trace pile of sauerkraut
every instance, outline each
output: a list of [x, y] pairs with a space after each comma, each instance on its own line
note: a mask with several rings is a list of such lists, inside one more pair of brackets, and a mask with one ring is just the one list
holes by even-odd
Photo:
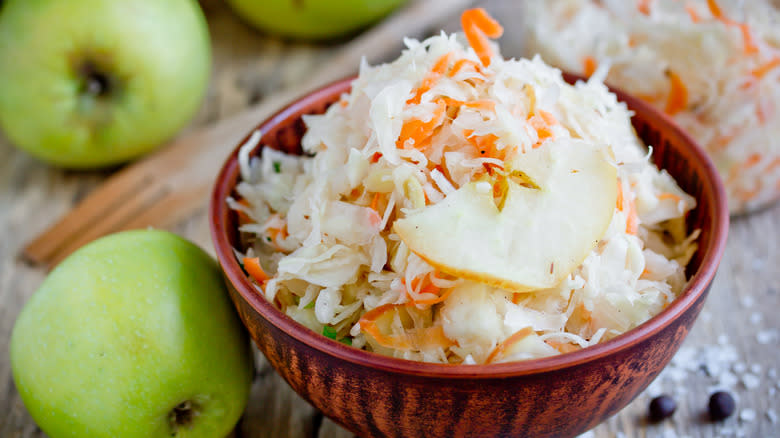
[[[396, 61], [374, 67], [363, 63], [350, 91], [322, 115], [305, 116], [307, 130], [301, 146], [312, 157], [288, 155], [263, 147], [259, 156], [250, 156], [261, 138], [258, 131], [240, 150], [241, 181], [229, 205], [237, 211], [245, 246], [235, 253], [259, 293], [288, 315], [315, 332], [355, 347], [405, 359], [443, 363], [482, 364], [543, 357], [578, 350], [614, 337], [648, 320], [675, 299], [687, 283], [683, 269], [695, 251], [696, 233], [686, 234], [685, 214], [695, 206], [695, 200], [680, 189], [671, 176], [649, 162], [651, 152], [640, 143], [630, 123], [630, 113], [602, 83], [605, 70], [598, 70], [588, 82], [569, 86], [558, 71], [538, 59], [504, 60], [487, 36], [498, 36], [500, 28], [478, 9], [476, 27], [467, 30], [468, 45], [461, 34], [435, 36], [423, 41], [405, 40], [406, 49]], [[575, 140], [601, 147], [617, 171], [618, 196], [608, 227], [582, 263], [553, 288], [517, 292], [462, 278], [431, 266], [409, 249], [393, 230], [393, 222], [440, 202], [470, 181], [488, 177], [511, 156]]]
[[780, 197], [780, 82], [780, 13], [770, 0], [631, 0], [529, 0], [522, 2], [521, 14], [529, 54], [540, 54], [546, 62], [569, 71], [591, 74], [597, 66], [609, 66], [607, 82], [652, 103], [670, 115], [707, 150], [722, 175], [728, 194], [730, 210], [735, 213], [752, 210]]

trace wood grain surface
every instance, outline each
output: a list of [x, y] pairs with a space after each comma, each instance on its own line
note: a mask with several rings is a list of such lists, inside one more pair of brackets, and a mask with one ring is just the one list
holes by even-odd
[[[699, 357], [732, 345], [737, 355], [725, 361], [736, 380], [728, 384], [738, 397], [738, 414], [721, 424], [710, 423], [703, 415], [714, 378], [695, 370], [672, 372], [621, 412], [589, 433], [593, 438], [620, 437], [683, 437], [698, 438], [725, 436], [780, 437], [780, 423], [773, 423], [768, 412], [780, 413], [780, 383], [776, 374], [780, 364], [780, 325], [776, 314], [780, 306], [780, 204], [757, 213], [733, 220], [727, 250], [703, 313], [683, 347]], [[24, 304], [45, 277], [44, 270], [27, 265], [19, 256], [24, 244], [53, 223], [82, 198], [96, 188], [113, 172], [70, 172], [49, 167], [14, 149], [0, 134], [0, 288], [0, 438], [45, 436], [29, 417], [13, 385], [8, 357], [8, 343], [14, 320]], [[344, 44], [317, 45], [282, 41], [258, 33], [237, 20], [220, 0], [202, 0], [211, 30], [214, 54], [213, 78], [206, 102], [188, 130], [232, 116], [278, 90], [297, 86]], [[352, 435], [327, 419], [295, 394], [273, 371], [262, 356], [257, 356], [257, 371], [248, 408], [234, 435], [241, 437], [338, 438]], [[501, 42], [505, 56], [520, 56], [523, 50], [518, 30], [512, 26], [515, 0], [486, 0], [479, 3], [502, 21], [507, 31]], [[213, 253], [204, 211], [208, 194], [203, 192], [203, 207], [169, 228]], [[648, 424], [645, 418], [650, 395], [660, 389], [674, 395], [680, 405], [672, 419], [659, 424]], [[442, 16], [439, 24], [427, 32], [458, 29], [458, 16]]]

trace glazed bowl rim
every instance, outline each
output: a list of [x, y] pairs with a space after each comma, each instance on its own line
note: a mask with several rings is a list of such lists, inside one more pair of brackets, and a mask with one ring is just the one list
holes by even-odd
[[[642, 101], [610, 86], [610, 90], [618, 95], [618, 99], [657, 118], [683, 140], [684, 147], [688, 147], [695, 162], [691, 165], [701, 170], [695, 174], [703, 179], [702, 198], [712, 198], [707, 210], [713, 213], [712, 238], [698, 249], [703, 252], [701, 264], [680, 295], [661, 312], [642, 324], [608, 341], [573, 352], [542, 358], [492, 364], [471, 365], [428, 363], [391, 357], [348, 346], [317, 333], [288, 317], [258, 293], [240, 267], [229, 241], [226, 220], [229, 210], [226, 200], [235, 187], [226, 183], [234, 179], [238, 181], [238, 149], [256, 129], [264, 132], [264, 127], [277, 125], [302, 109], [349, 90], [354, 75], [322, 87], [297, 99], [255, 127], [235, 148], [222, 167], [213, 188], [209, 210], [209, 227], [219, 263], [227, 279], [241, 297], [265, 320], [289, 336], [315, 350], [352, 364], [400, 374], [441, 378], [498, 378], [520, 376], [554, 371], [587, 363], [606, 356], [629, 350], [633, 346], [651, 337], [685, 313], [704, 294], [714, 278], [725, 248], [729, 221], [725, 190], [714, 164], [698, 144], [669, 117]], [[563, 74], [570, 79], [583, 79], [578, 75]]]

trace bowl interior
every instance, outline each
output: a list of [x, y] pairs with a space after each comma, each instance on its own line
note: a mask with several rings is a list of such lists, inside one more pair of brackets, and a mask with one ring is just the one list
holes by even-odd
[[[713, 278], [724, 249], [729, 219], [724, 188], [715, 167], [700, 147], [669, 118], [645, 103], [616, 89], [611, 89], [635, 114], [632, 120], [633, 126], [644, 143], [653, 147], [653, 160], [658, 167], [667, 170], [684, 190], [696, 198], [698, 205], [688, 216], [689, 231], [700, 229], [699, 248], [687, 268], [689, 283], [681, 295], [662, 312], [643, 324], [611, 340], [576, 352], [540, 359], [485, 365], [462, 366], [441, 364], [424, 364], [388, 357], [346, 346], [311, 331], [280, 312], [256, 292], [236, 261], [232, 249], [240, 244], [237, 214], [228, 208], [225, 199], [233, 193], [239, 178], [238, 147], [230, 156], [218, 177], [211, 200], [210, 217], [212, 236], [220, 263], [229, 280], [245, 300], [261, 315], [279, 328], [313, 347], [348, 361], [395, 371], [429, 375], [469, 377], [528, 374], [538, 371], [555, 369], [584, 362], [636, 343], [652, 335], [691, 307], [706, 290]], [[292, 154], [302, 154], [300, 142], [306, 130], [302, 115], [322, 113], [344, 93], [349, 92], [352, 78], [348, 78], [325, 87], [298, 100], [258, 126], [262, 136], [259, 146], [251, 154], [256, 155], [262, 147], [270, 147]], [[582, 78], [576, 75], [563, 74], [570, 84]], [[249, 139], [250, 133], [240, 144]]]

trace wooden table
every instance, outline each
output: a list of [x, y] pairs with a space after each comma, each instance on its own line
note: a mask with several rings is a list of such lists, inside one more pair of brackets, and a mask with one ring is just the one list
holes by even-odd
[[[780, 255], [777, 248], [780, 237], [780, 204], [761, 212], [733, 220], [726, 254], [702, 315], [684, 346], [699, 355], [719, 349], [709, 348], [725, 335], [738, 356], [724, 362], [744, 381], [731, 385], [738, 397], [743, 420], [733, 417], [722, 424], [711, 424], [704, 419], [709, 387], [713, 379], [697, 372], [685, 371], [670, 373], [672, 378], [660, 383], [660, 388], [677, 396], [679, 407], [673, 419], [657, 425], [646, 424], [645, 417], [650, 391], [645, 393], [617, 415], [588, 433], [594, 437], [703, 437], [726, 436], [764, 437], [780, 436], [780, 424], [772, 424], [766, 410], [780, 411], [778, 379], [774, 370], [779, 364], [777, 311], [780, 307]], [[21, 248], [109, 176], [110, 172], [72, 172], [51, 168], [14, 149], [0, 134], [0, 229], [3, 233], [0, 242], [0, 433], [2, 438], [43, 436], [27, 413], [14, 387], [7, 354], [9, 338], [16, 315], [46, 275], [43, 270], [26, 264], [18, 257]], [[239, 22], [220, 0], [205, 0], [200, 2], [208, 15], [214, 50], [214, 72], [206, 102], [189, 129], [229, 116], [258, 101], [276, 89], [293, 86], [327, 59], [340, 45], [334, 44], [323, 46], [285, 42], [264, 36]], [[236, 432], [240, 437], [350, 437], [349, 433], [323, 416], [294, 393], [258, 353], [257, 370], [249, 406]], [[506, 24], [507, 32], [501, 42], [505, 56], [518, 56], [522, 53], [518, 29], [513, 28], [513, 0], [487, 0], [480, 3]], [[187, 220], [170, 228], [212, 252], [204, 211], [200, 211]], [[442, 17], [441, 25], [429, 31], [458, 29], [458, 16]], [[756, 414], [750, 422], [750, 409]]]

